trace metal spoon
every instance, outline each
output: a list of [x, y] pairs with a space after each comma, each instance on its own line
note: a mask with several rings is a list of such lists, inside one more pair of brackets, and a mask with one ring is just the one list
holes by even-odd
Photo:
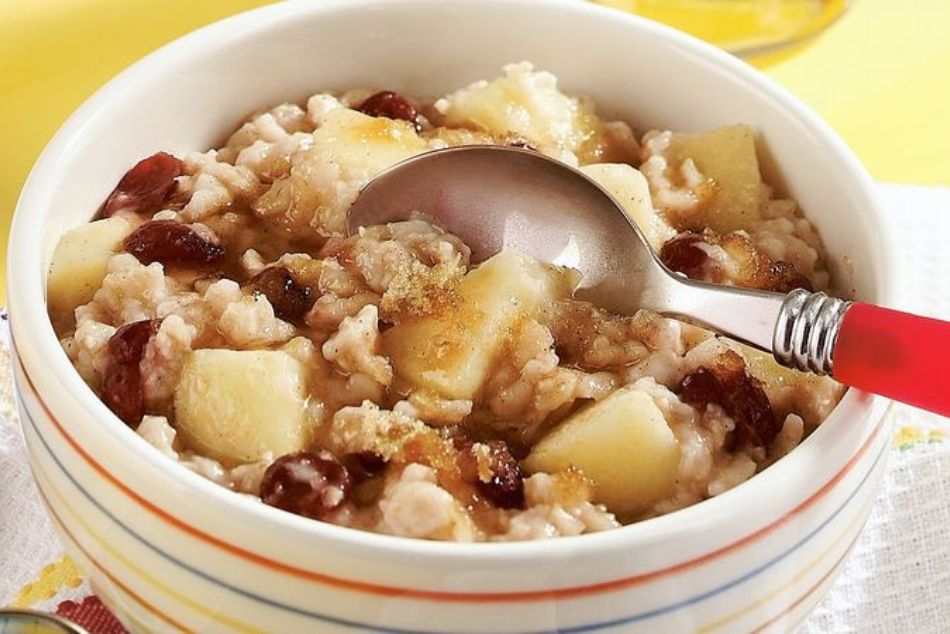
[[623, 315], [646, 309], [694, 322], [770, 353], [784, 366], [820, 374], [830, 374], [843, 383], [950, 416], [950, 391], [942, 384], [950, 374], [950, 323], [799, 290], [786, 294], [726, 287], [690, 280], [669, 270], [660, 262], [643, 235], [616, 200], [582, 172], [534, 151], [511, 147], [482, 145], [457, 147], [420, 154], [389, 168], [364, 186], [350, 210], [347, 229], [354, 234], [360, 227], [404, 220], [415, 212], [431, 219], [472, 247], [473, 262], [479, 262], [504, 249], [513, 249], [548, 262], [575, 268], [584, 274], [576, 296]]
[[55, 614], [23, 609], [0, 609], [0, 631], [4, 634], [88, 634], [87, 630]]

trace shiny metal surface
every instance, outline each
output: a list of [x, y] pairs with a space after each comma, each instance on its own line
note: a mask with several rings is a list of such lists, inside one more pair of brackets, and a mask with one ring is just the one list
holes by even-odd
[[775, 357], [785, 365], [821, 373], [831, 372], [831, 353], [845, 305], [824, 295], [797, 291], [789, 295], [714, 285], [690, 280], [665, 268], [620, 204], [583, 173], [537, 152], [519, 148], [481, 145], [436, 150], [406, 160], [381, 173], [363, 188], [351, 209], [347, 226], [351, 234], [361, 227], [407, 219], [415, 213], [432, 220], [470, 245], [476, 264], [507, 247], [546, 261], [574, 268], [584, 274], [577, 295], [616, 313], [632, 314], [641, 307], [688, 320], [768, 352], [781, 351]]
[[0, 632], [7, 634], [89, 634], [87, 630], [55, 614], [23, 609], [0, 609]]
[[643, 305], [643, 295], [663, 288], [667, 277], [639, 232], [608, 193], [582, 173], [532, 150], [499, 146], [463, 146], [425, 153], [407, 160], [380, 174], [364, 187], [350, 211], [348, 227], [352, 234], [359, 227], [405, 219], [415, 212], [432, 219], [472, 247], [473, 262], [479, 262], [507, 247], [543, 260], [574, 268], [584, 273], [578, 296], [616, 312], [630, 314]]
[[768, 352], [772, 352], [775, 329], [785, 298], [784, 294], [716, 285], [690, 280], [663, 267], [666, 279], [662, 285], [653, 285], [664, 290], [667, 295], [663, 303], [658, 302], [649, 294], [644, 297], [646, 301], [643, 306], [669, 316], [677, 317], [698, 324], [752, 346]]
[[823, 293], [811, 293], [801, 289], [790, 292], [786, 297], [776, 325], [773, 347], [776, 359], [784, 365], [797, 369], [822, 374], [831, 374], [833, 369], [833, 352], [844, 315], [853, 302], [830, 297]]

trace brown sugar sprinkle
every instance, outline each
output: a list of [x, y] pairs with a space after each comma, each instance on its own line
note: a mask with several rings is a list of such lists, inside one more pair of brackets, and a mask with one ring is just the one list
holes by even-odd
[[[743, 232], [732, 232], [721, 236], [708, 231], [702, 233], [688, 232], [681, 233], [665, 243], [660, 252], [660, 259], [671, 270], [685, 274], [688, 278], [718, 283], [732, 283], [742, 287], [779, 292], [787, 292], [799, 288], [813, 290], [811, 282], [788, 262], [773, 260], [756, 248], [747, 234]], [[727, 279], [725, 274], [704, 249], [702, 245], [719, 246], [738, 264], [738, 272], [734, 279]]]
[[574, 466], [567, 469], [551, 474], [552, 482], [556, 488], [554, 496], [563, 506], [572, 506], [590, 500], [595, 484]]
[[[432, 468], [436, 473], [439, 486], [451, 493], [472, 515], [478, 525], [484, 530], [497, 530], [497, 508], [523, 508], [524, 502], [522, 473], [517, 461], [503, 441], [474, 442], [467, 430], [457, 426], [441, 428], [438, 433], [428, 433], [416, 435], [403, 445], [399, 453], [392, 458], [392, 463], [403, 464], [418, 463]], [[476, 451], [487, 449], [487, 453]]]
[[[437, 472], [439, 485], [451, 493], [468, 511], [478, 527], [490, 535], [502, 530], [499, 508], [524, 508], [523, 482], [520, 467], [503, 441], [488, 441], [476, 444], [469, 434], [468, 427], [452, 426], [441, 429], [443, 458], [438, 465], [429, 463]], [[491, 451], [490, 446], [495, 446], [495, 452]], [[500, 456], [496, 462], [495, 455]]]
[[559, 302], [551, 308], [546, 324], [551, 331], [555, 342], [555, 350], [562, 363], [579, 367], [588, 370], [599, 370], [626, 366], [637, 362], [649, 353], [647, 344], [655, 329], [650, 316], [642, 311], [634, 316], [621, 316], [610, 313], [587, 302], [569, 299]]
[[403, 446], [398, 454], [394, 456], [394, 460], [405, 463], [418, 463], [432, 468], [441, 475], [457, 471], [457, 450], [451, 441], [446, 440], [438, 432], [418, 434], [409, 439]]
[[475, 487], [477, 476], [477, 469], [474, 457], [469, 451], [472, 441], [460, 431], [461, 437], [451, 435], [451, 430], [444, 430], [440, 433], [419, 434], [407, 442], [398, 456], [394, 457], [394, 461], [405, 464], [418, 463], [432, 468], [436, 473], [439, 486], [447, 490], [468, 509], [474, 509], [485, 504]]
[[700, 368], [688, 374], [675, 390], [681, 400], [694, 406], [703, 407], [711, 403], [718, 404], [734, 422], [736, 426], [727, 443], [727, 449], [732, 450], [743, 447], [768, 447], [781, 430], [781, 424], [774, 414], [761, 381], [750, 374], [742, 357], [734, 351], [729, 350], [720, 355], [711, 366]]
[[393, 323], [429, 315], [438, 315], [458, 303], [458, 287], [464, 271], [461, 267], [441, 264], [430, 267], [414, 261], [400, 268], [383, 294], [380, 305], [380, 315], [383, 320]]

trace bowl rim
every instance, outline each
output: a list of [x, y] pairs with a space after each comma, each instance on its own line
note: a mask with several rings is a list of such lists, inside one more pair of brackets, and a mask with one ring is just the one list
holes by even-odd
[[[732, 509], [789, 486], [781, 484], [794, 464], [819, 451], [820, 442], [841, 426], [872, 411], [880, 400], [850, 388], [828, 418], [787, 457], [732, 490], [677, 511], [608, 531], [549, 540], [475, 543], [440, 542], [379, 534], [316, 521], [290, 514], [239, 495], [171, 462], [115, 416], [85, 384], [62, 349], [46, 313], [44, 274], [35, 257], [44, 234], [29, 212], [49, 207], [42, 183], [59, 169], [60, 157], [98, 109], [128, 85], [145, 80], [164, 65], [215, 48], [230, 37], [267, 30], [287, 21], [341, 11], [365, 11], [375, 6], [398, 4], [389, 0], [290, 0], [242, 12], [188, 33], [159, 48], [122, 71], [90, 96], [63, 124], [36, 161], [20, 194], [10, 232], [7, 276], [12, 333], [15, 340], [14, 355], [42, 388], [36, 388], [38, 398], [48, 388], [103, 423], [101, 429], [152, 469], [201, 495], [224, 511], [235, 512], [267, 525], [289, 530], [306, 539], [326, 539], [379, 553], [434, 557], [445, 559], [530, 560], [559, 550], [584, 555], [654, 541], [673, 531], [709, 524], [713, 517], [724, 518]], [[490, 10], [504, 10], [505, 5], [537, 8], [542, 5], [582, 19], [590, 13], [621, 23], [634, 32], [677, 46], [748, 84], [787, 109], [832, 151], [851, 179], [849, 185], [862, 196], [868, 218], [879, 228], [884, 226], [883, 215], [869, 175], [853, 153], [827, 123], [779, 84], [732, 55], [692, 36], [647, 19], [590, 3], [559, 0], [497, 0]], [[887, 231], [880, 231], [879, 259], [886, 263], [877, 270], [875, 302], [892, 306], [896, 298], [897, 244]], [[441, 5], [485, 8], [482, 0], [446, 0]], [[432, 0], [399, 0], [404, 7], [423, 6]]]

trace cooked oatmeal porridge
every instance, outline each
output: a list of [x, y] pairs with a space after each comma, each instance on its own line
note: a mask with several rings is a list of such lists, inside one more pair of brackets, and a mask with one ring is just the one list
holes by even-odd
[[578, 167], [616, 196], [669, 267], [692, 278], [759, 289], [827, 288], [830, 282], [819, 237], [791, 200], [777, 198], [760, 177], [753, 130], [740, 124], [703, 133], [635, 132], [625, 122], [601, 120], [588, 100], [562, 93], [554, 76], [522, 63], [506, 66], [502, 75], [432, 100], [366, 90], [316, 94], [304, 104], [283, 104], [250, 116], [219, 149], [174, 156], [163, 151], [142, 160], [124, 175], [92, 221], [64, 235], [55, 252], [47, 281], [50, 316], [74, 367], [114, 413], [165, 456], [223, 486], [315, 520], [387, 534], [435, 540], [484, 541], [540, 539], [605, 530], [684, 507], [733, 488], [790, 451], [829, 414], [844, 390], [831, 380], [780, 368], [770, 357], [686, 323], [645, 311], [622, 317], [573, 298], [579, 274], [507, 250], [474, 267], [467, 244], [421, 217], [345, 234], [346, 215], [361, 186], [382, 170], [412, 155], [460, 144], [505, 144], [527, 147]]

